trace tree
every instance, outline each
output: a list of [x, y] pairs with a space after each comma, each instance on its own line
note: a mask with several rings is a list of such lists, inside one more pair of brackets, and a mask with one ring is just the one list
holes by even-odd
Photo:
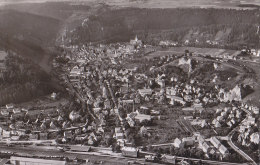
[[117, 153], [121, 151], [120, 149], [120, 145], [116, 144], [112, 146], [112, 150], [113, 152], [117, 152]]
[[106, 144], [107, 146], [111, 146], [115, 141], [115, 139], [111, 137], [110, 137], [106, 139]]
[[124, 119], [125, 117], [126, 119], [127, 115], [124, 109], [120, 109], [118, 110], [119, 112], [119, 116]]

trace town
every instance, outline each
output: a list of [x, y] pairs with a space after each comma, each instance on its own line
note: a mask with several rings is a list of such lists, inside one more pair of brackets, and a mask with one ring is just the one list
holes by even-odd
[[[259, 56], [260, 50], [246, 48], [236, 51], [213, 48], [199, 48], [189, 47], [189, 40], [182, 43], [170, 41], [162, 41], [155, 46], [145, 44], [137, 36], [129, 42], [106, 44], [96, 44], [65, 46], [61, 45], [62, 53], [52, 60], [53, 74], [64, 87], [64, 91], [55, 91], [50, 95], [35, 100], [26, 104], [8, 104], [1, 108], [1, 114], [0, 133], [1, 145], [27, 147], [34, 146], [39, 147], [48, 146], [57, 152], [69, 153], [74, 152], [96, 155], [104, 155], [116, 157], [125, 157], [129, 164], [135, 163], [127, 158], [143, 158], [144, 162], [170, 164], [236, 164], [247, 163], [256, 164], [258, 157], [259, 136], [258, 125], [259, 105], [242, 100], [252, 93], [256, 87], [249, 83], [254, 78], [255, 70], [250, 67], [251, 63], [259, 66], [260, 60]], [[12, 155], [10, 161], [30, 161], [13, 152], [7, 152]], [[77, 164], [81, 161], [90, 161], [83, 158], [77, 158]], [[57, 158], [69, 161], [69, 157], [62, 156]], [[207, 44], [213, 44], [209, 40]]]

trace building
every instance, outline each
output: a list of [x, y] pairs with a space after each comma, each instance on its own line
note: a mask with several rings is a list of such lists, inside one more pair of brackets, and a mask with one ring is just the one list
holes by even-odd
[[182, 139], [182, 144], [183, 142], [184, 146], [193, 146], [195, 141], [195, 138], [193, 137], [186, 137]]
[[255, 123], [255, 118], [251, 116], [247, 117], [249, 118], [243, 123], [246, 125], [254, 125]]
[[177, 137], [174, 141], [173, 146], [177, 148], [181, 148], [180, 147], [182, 143], [182, 141], [178, 138]]
[[228, 153], [228, 149], [223, 145], [222, 144], [219, 148], [220, 153], [224, 156]]
[[208, 152], [210, 148], [208, 144], [206, 143], [208, 142], [204, 142], [200, 145], [202, 146], [200, 146], [204, 153], [208, 153]]
[[122, 151], [122, 155], [128, 157], [132, 157], [137, 158], [138, 156], [138, 152], [139, 152], [136, 148], [132, 147], [124, 147], [120, 150]]
[[10, 161], [8, 159], [4, 158], [5, 159], [0, 159], [0, 165], [9, 165], [10, 163]]
[[149, 115], [142, 114], [138, 113], [135, 117], [135, 119], [140, 121], [141, 122], [145, 120], [151, 121], [152, 117]]
[[71, 151], [82, 152], [88, 152], [92, 149], [91, 148], [90, 146], [83, 146], [75, 145], [71, 145], [70, 148]]
[[6, 116], [10, 115], [9, 114], [9, 111], [6, 109], [2, 109], [1, 111], [1, 115]]
[[170, 104], [173, 105], [174, 105], [175, 102], [181, 103], [182, 105], [186, 104], [186, 103], [183, 98], [176, 96], [170, 95], [165, 96], [169, 99], [170, 99]]
[[12, 156], [10, 159], [11, 164], [16, 165], [64, 165], [67, 163], [64, 161], [53, 160], [41, 159], [20, 157], [16, 157]]
[[256, 132], [250, 135], [250, 140], [252, 143], [259, 144], [260, 139], [259, 134], [260, 133]]
[[19, 108], [14, 108], [13, 111], [14, 114], [21, 113], [21, 109]]
[[134, 40], [130, 40], [130, 45], [141, 46], [142, 45], [142, 41], [137, 39], [139, 38], [136, 36]]
[[200, 119], [202, 120], [196, 119], [191, 121], [191, 125], [198, 125], [202, 127], [202, 128], [206, 126], [206, 124], [207, 124], [205, 119]]
[[258, 115], [259, 113], [259, 108], [257, 107], [252, 107], [252, 109], [253, 113]]
[[82, 73], [83, 69], [84, 68], [77, 66], [79, 65], [77, 65], [73, 67], [70, 72], [69, 77], [72, 79], [76, 79], [80, 77]]
[[0, 53], [0, 62], [3, 61], [4, 61], [8, 54], [6, 52], [1, 50]]
[[151, 95], [153, 91], [151, 90], [153, 89], [147, 88], [143, 89], [140, 89], [138, 90], [139, 94], [143, 97], [147, 95]]
[[57, 97], [57, 95], [54, 91], [51, 95], [51, 97], [54, 101]]
[[219, 140], [215, 137], [211, 137], [210, 140], [211, 144], [216, 148], [220, 148], [218, 147], [222, 145], [221, 144]]
[[6, 107], [6, 109], [13, 109], [14, 108], [14, 104], [10, 103], [12, 104], [7, 104]]

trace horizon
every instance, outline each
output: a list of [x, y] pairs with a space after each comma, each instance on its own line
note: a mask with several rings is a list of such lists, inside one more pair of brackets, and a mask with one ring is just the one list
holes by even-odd
[[[23, 4], [27, 4], [53, 2], [66, 2], [86, 4], [89, 3], [102, 3], [113, 6], [126, 7], [130, 7], [151, 8], [171, 8], [186, 7], [190, 7], [211, 8], [242, 8], [238, 5], [255, 5], [260, 7], [260, 1], [256, 0], [224, 0], [226, 1], [220, 0], [195, 0], [197, 1], [191, 0], [159, 0], [161, 1], [155, 0], [73, 0], [75, 1], [67, 0], [0, 0], [0, 6], [10, 5]], [[242, 7], [245, 8], [255, 8], [253, 7]]]

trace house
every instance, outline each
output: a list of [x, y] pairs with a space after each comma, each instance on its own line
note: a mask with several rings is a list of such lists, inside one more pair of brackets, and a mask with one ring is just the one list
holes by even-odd
[[235, 117], [233, 113], [229, 114], [228, 118], [234, 118]]
[[150, 114], [151, 112], [151, 115], [160, 115], [160, 111], [156, 110], [151, 110]]
[[180, 147], [182, 143], [182, 141], [178, 138], [177, 137], [174, 141], [173, 146], [177, 148], [181, 148]]
[[11, 131], [3, 129], [2, 132], [2, 138], [10, 138], [11, 136]]
[[233, 127], [231, 126], [233, 125], [231, 121], [227, 122], [227, 124], [229, 127]]
[[196, 110], [192, 107], [185, 107], [181, 109], [184, 111], [189, 112], [194, 112]]
[[92, 132], [91, 132], [89, 136], [92, 137], [96, 142], [97, 140], [97, 138], [96, 133]]
[[116, 133], [115, 134], [116, 139], [124, 139], [124, 133], [120, 132]]
[[6, 116], [10, 115], [9, 114], [9, 111], [6, 109], [2, 109], [1, 111], [1, 115]]
[[6, 109], [13, 109], [14, 108], [14, 104], [10, 103], [12, 104], [7, 104], [6, 107]]
[[47, 140], [48, 138], [48, 133], [39, 133], [39, 136], [38, 136], [40, 140]]
[[218, 149], [223, 156], [224, 156], [228, 153], [228, 149], [223, 145], [222, 146], [222, 143]]
[[57, 127], [54, 122], [55, 121], [51, 121], [50, 125], [50, 129], [57, 129]]
[[14, 114], [21, 113], [21, 109], [19, 108], [14, 108], [13, 111]]
[[135, 125], [135, 123], [133, 119], [131, 118], [127, 118], [127, 121], [130, 126], [130, 127], [134, 127]]
[[171, 88], [167, 87], [166, 90], [166, 95], [176, 95], [177, 93], [176, 89], [172, 87]]
[[149, 115], [142, 114], [138, 113], [135, 117], [135, 119], [140, 121], [141, 122], [145, 120], [151, 121], [152, 117]]
[[73, 111], [69, 114], [69, 120], [70, 118], [73, 122], [74, 121], [80, 118], [79, 112]]
[[18, 136], [11, 136], [10, 140], [13, 141], [19, 141], [20, 137]]
[[259, 134], [260, 133], [256, 132], [250, 135], [250, 140], [252, 143], [259, 144], [260, 139]]
[[208, 142], [204, 142], [200, 145], [202, 146], [200, 146], [204, 153], [208, 153], [208, 152], [210, 148], [210, 146], [206, 143]]
[[98, 133], [104, 133], [104, 131], [103, 127], [99, 126], [101, 127], [98, 127], [97, 132]]
[[223, 116], [217, 116], [216, 120], [217, 118], [217, 121], [222, 121], [223, 120]]
[[193, 106], [195, 110], [200, 111], [200, 114], [204, 109], [202, 105], [202, 103], [194, 103]]
[[144, 126], [141, 127], [139, 132], [141, 133], [139, 134], [146, 135], [148, 131], [146, 127]]
[[209, 153], [212, 155], [213, 155], [217, 152], [213, 149], [214, 148], [210, 149]]
[[253, 113], [258, 115], [259, 113], [259, 108], [257, 107], [252, 107], [252, 109]]
[[246, 125], [254, 125], [255, 123], [255, 118], [251, 116], [250, 115], [244, 123]]
[[53, 92], [51, 95], [51, 99], [55, 100], [57, 97], [57, 93]]
[[[44, 121], [40, 126], [41, 130], [43, 130], [47, 129], [46, 123]], [[28, 119], [28, 121], [29, 121], [29, 120]]]
[[191, 125], [198, 125], [202, 127], [202, 128], [206, 126], [207, 122], [206, 124], [206, 120], [202, 120], [204, 119], [200, 120], [196, 119], [191, 121]]
[[220, 108], [216, 109], [216, 114], [223, 112], [222, 111], [222, 109], [218, 109]]
[[182, 144], [183, 142], [184, 146], [193, 146], [195, 141], [195, 138], [193, 137], [186, 137], [182, 139]]
[[211, 144], [216, 148], [220, 148], [218, 147], [222, 145], [221, 144], [219, 140], [215, 137], [211, 137], [210, 140]]
[[190, 95], [184, 95], [184, 100], [188, 102], [191, 102], [192, 100], [192, 96]]
[[38, 139], [38, 135], [36, 134], [29, 134], [29, 140], [37, 140]]
[[121, 128], [122, 127], [115, 127], [115, 132], [114, 136], [117, 140], [122, 139], [124, 139], [124, 134]]
[[168, 95], [165, 96], [169, 99], [170, 99], [170, 104], [173, 105], [174, 105], [175, 102], [182, 103], [180, 104], [184, 105], [187, 103], [183, 100], [184, 99], [178, 96]]
[[144, 97], [147, 95], [151, 95], [153, 91], [153, 90], [149, 88], [144, 88], [146, 89], [139, 89], [138, 91], [141, 96]]
[[122, 153], [123, 156], [137, 158], [138, 157], [138, 153], [139, 153], [138, 149], [137, 149], [133, 147], [124, 147], [121, 149]]
[[69, 77], [72, 78], [76, 79], [79, 78], [82, 73], [83, 69], [83, 67], [80, 67], [77, 65], [73, 67], [70, 72]]
[[115, 127], [115, 133], [119, 133], [122, 132], [121, 127]]

